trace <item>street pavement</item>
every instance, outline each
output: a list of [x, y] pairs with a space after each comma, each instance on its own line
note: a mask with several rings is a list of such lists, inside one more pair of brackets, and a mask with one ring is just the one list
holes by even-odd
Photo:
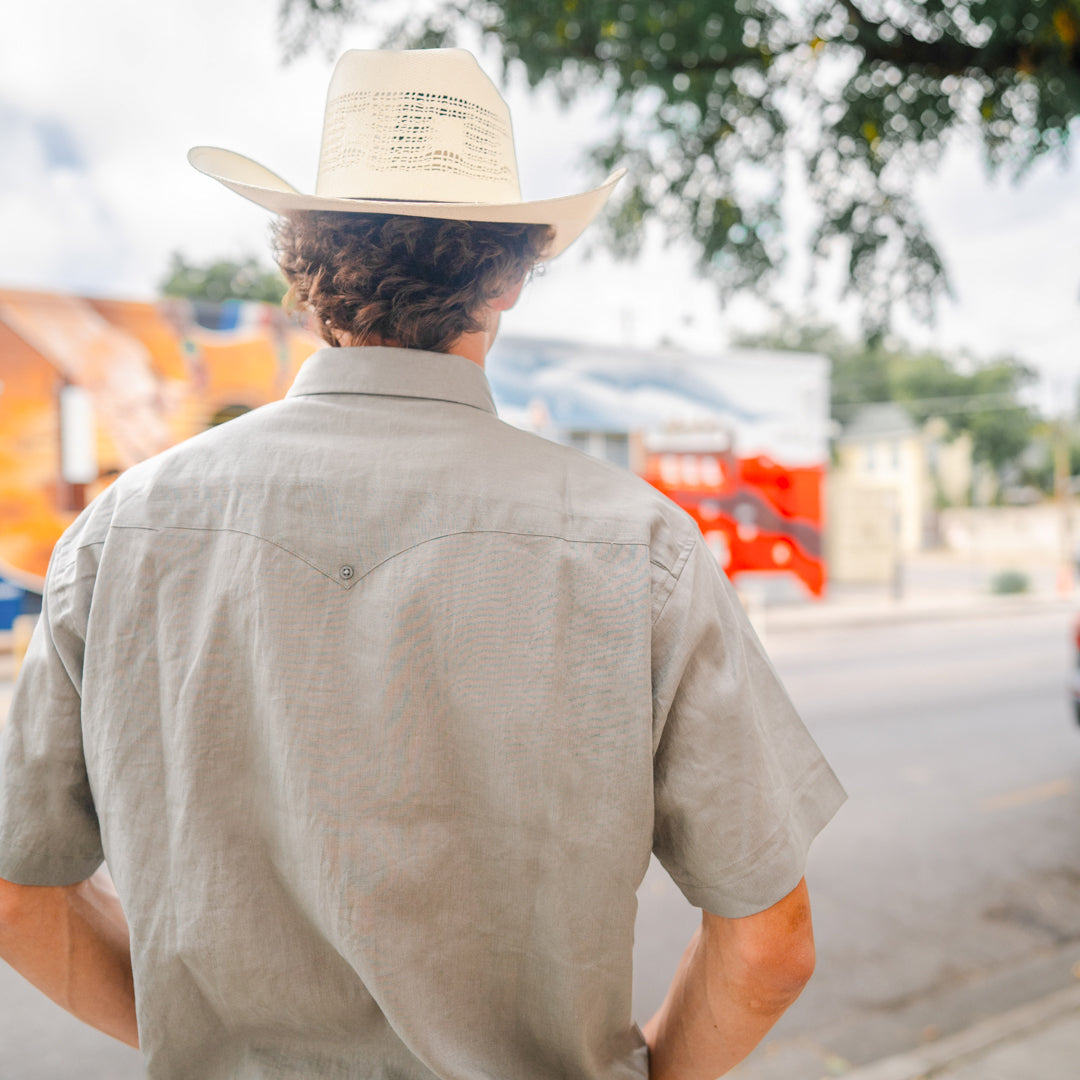
[[841, 1075], [853, 1080], [914, 1080], [928, 1076], [975, 1080], [1076, 1080], [1080, 1073], [1080, 853], [1075, 824], [1080, 807], [1080, 732], [1073, 722], [1064, 690], [1073, 657], [1068, 634], [1076, 608], [1055, 593], [1051, 585], [1028, 597], [961, 596], [946, 586], [896, 598], [866, 590], [812, 611], [796, 606], [764, 611], [764, 628], [774, 660], [801, 711], [848, 787], [851, 801], [816, 844], [808, 867], [819, 946], [819, 971], [800, 1000], [759, 1051], [731, 1075], [742, 1080], [812, 1080]]
[[[796, 703], [850, 791], [851, 800], [815, 845], [808, 868], [819, 948], [818, 972], [805, 993], [756, 1054], [731, 1075], [738, 1080], [930, 1080], [1077, 1080], [1080, 1070], [1080, 855], [1075, 824], [1080, 808], [1080, 732], [1070, 718], [1064, 695], [1072, 606], [1055, 595], [1048, 575], [1033, 596], [1014, 598], [972, 593], [931, 576], [932, 588], [911, 588], [899, 600], [883, 590], [853, 590], [822, 605], [778, 604], [756, 614], [761, 631]], [[5, 1080], [48, 1080], [70, 1076], [120, 1080], [142, 1076], [137, 1057], [67, 1017], [0, 968], [0, 1076]], [[641, 1022], [656, 1008], [698, 916], [654, 863], [640, 891], [633, 1007]], [[0, 716], [6, 694], [0, 655]]]
[[1073, 1080], [1080, 1072], [1080, 986], [1073, 986], [1031, 1004], [995, 1017], [956, 1035], [846, 1074], [846, 1080], [1016, 1080]]
[[814, 1080], [841, 1075], [853, 1080], [915, 1080], [930, 1076], [964, 1080], [1076, 1080], [1080, 1075], [1080, 849], [1076, 822], [1080, 807], [1080, 733], [1071, 717], [1064, 687], [1074, 661], [1068, 633], [1079, 606], [1056, 592], [1057, 573], [1046, 567], [1032, 575], [1037, 590], [1026, 597], [998, 597], [974, 590], [943, 561], [917, 568], [900, 598], [887, 589], [845, 589], [824, 605], [784, 604], [751, 610], [793, 698], [850, 791], [851, 801], [815, 845], [808, 868], [819, 947], [818, 973], [801, 999], [749, 1061], [732, 1074], [740, 1080]]

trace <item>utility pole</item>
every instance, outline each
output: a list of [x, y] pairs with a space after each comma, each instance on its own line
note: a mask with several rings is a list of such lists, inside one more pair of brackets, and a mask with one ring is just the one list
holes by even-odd
[[1056, 423], [1054, 430], [1054, 469], [1055, 493], [1058, 506], [1059, 562], [1057, 581], [1057, 590], [1060, 595], [1067, 597], [1072, 595], [1075, 583], [1071, 509], [1070, 440], [1069, 414], [1063, 410]]

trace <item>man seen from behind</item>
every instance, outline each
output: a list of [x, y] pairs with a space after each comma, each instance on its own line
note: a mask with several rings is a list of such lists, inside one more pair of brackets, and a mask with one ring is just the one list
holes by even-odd
[[[40, 620], [0, 744], [0, 956], [75, 1015], [142, 1050], [150, 1078], [246, 1078], [714, 1080], [749, 1053], [809, 979], [815, 958], [804, 869], [807, 848], [844, 796], [788, 699], [692, 519], [636, 476], [500, 422], [483, 369], [500, 321], [535, 265], [562, 252], [600, 211], [619, 175], [581, 196], [521, 201], [507, 106], [466, 51], [348, 52], [338, 64], [328, 97], [316, 194], [302, 194], [247, 157], [208, 147], [191, 152], [194, 166], [279, 215], [275, 244], [295, 303], [309, 310], [327, 344], [305, 362], [286, 398], [192, 439], [124, 473], [67, 531], [53, 553]], [[631, 965], [637, 890], [654, 852], [702, 918], [660, 1011], [639, 1030], [631, 1016]]]

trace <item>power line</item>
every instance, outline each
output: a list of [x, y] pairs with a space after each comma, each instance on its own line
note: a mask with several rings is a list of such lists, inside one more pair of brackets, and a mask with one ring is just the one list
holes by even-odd
[[1011, 393], [985, 393], [969, 395], [953, 395], [916, 399], [896, 399], [874, 402], [832, 402], [833, 412], [846, 411], [854, 411], [868, 407], [888, 405], [897, 405], [902, 407], [925, 408], [936, 414], [969, 412], [974, 411], [1007, 411], [1013, 409], [1029, 409], [1030, 406], [1018, 401]]

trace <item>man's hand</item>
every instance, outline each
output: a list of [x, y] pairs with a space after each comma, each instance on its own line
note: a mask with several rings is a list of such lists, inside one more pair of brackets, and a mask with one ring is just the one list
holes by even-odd
[[0, 957], [63, 1008], [85, 1022], [135, 1048], [138, 1041], [128, 927], [114, 888], [102, 870], [85, 881], [68, 887], [23, 886], [0, 880]]
[[754, 1048], [801, 991], [813, 972], [815, 956], [808, 893], [804, 879], [788, 896], [764, 911], [741, 919], [727, 919], [703, 911], [702, 924], [687, 947], [663, 1005], [643, 1030], [650, 1050], [650, 1080], [714, 1080], [731, 1069]]

